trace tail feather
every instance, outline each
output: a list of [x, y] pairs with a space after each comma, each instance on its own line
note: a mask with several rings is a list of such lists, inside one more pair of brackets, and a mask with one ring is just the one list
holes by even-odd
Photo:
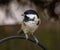
[[21, 34], [25, 33], [22, 31], [24, 30], [20, 30], [16, 33]]

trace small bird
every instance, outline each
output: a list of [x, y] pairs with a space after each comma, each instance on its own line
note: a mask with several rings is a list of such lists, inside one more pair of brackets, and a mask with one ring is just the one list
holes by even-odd
[[[23, 31], [25, 35], [27, 40], [29, 37], [28, 34], [32, 35], [32, 37], [34, 38], [35, 41], [36, 41], [36, 43], [38, 43], [38, 39], [34, 35], [35, 30], [38, 28], [40, 23], [41, 23], [41, 21], [37, 12], [35, 10], [26, 10], [22, 16], [24, 16], [24, 19], [23, 22], [21, 23], [21, 30], [18, 31], [18, 33], [21, 33]], [[23, 30], [21, 31], [21, 30]]]

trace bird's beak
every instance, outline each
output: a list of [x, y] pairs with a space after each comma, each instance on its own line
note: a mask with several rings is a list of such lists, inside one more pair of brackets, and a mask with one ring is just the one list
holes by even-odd
[[23, 14], [20, 16], [25, 16], [25, 14]]

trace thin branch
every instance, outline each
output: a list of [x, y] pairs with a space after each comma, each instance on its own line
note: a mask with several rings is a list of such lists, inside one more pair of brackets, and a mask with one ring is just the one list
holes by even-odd
[[[25, 39], [26, 41], [26, 37], [24, 36], [10, 36], [3, 39], [0, 39], [0, 44], [9, 40], [14, 39]], [[43, 50], [47, 50], [47, 49], [40, 41], [37, 45], [43, 49]], [[36, 41], [30, 38], [28, 38], [28, 40], [36, 44]]]

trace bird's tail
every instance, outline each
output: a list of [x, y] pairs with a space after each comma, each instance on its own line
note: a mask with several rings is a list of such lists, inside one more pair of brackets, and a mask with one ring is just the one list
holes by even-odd
[[23, 30], [18, 30], [17, 33], [19, 34], [23, 34], [24, 33]]

